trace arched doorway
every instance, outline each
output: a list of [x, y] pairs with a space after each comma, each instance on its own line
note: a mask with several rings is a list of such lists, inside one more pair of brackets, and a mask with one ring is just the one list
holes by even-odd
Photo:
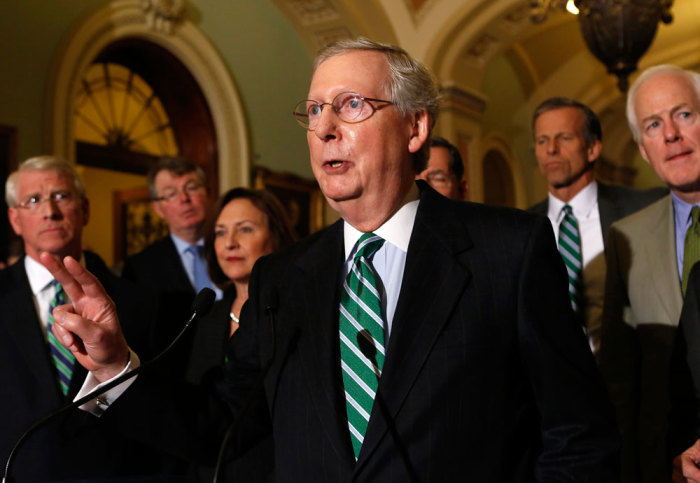
[[489, 150], [486, 154], [483, 161], [484, 197], [484, 202], [488, 204], [502, 206], [515, 206], [515, 190], [513, 178], [508, 162], [500, 152], [495, 150]]
[[[159, 22], [150, 22], [140, 0], [124, 0], [100, 6], [74, 26], [58, 47], [49, 82], [47, 101], [47, 151], [78, 162], [86, 180], [93, 209], [91, 220], [84, 233], [84, 240], [89, 248], [93, 248], [110, 264], [114, 262], [115, 245], [113, 235], [113, 200], [98, 171], [105, 169], [89, 165], [98, 153], [85, 153], [75, 139], [74, 112], [78, 95], [86, 72], [97, 62], [120, 64], [126, 52], [140, 64], [139, 73], [147, 82], [155, 85], [166, 84], [158, 89], [180, 102], [183, 95], [182, 86], [169, 83], [166, 75], [160, 81], [157, 76], [166, 62], [176, 60], [182, 70], [187, 72], [197, 87], [209, 111], [209, 121], [192, 123], [173, 128], [173, 132], [179, 129], [186, 131], [188, 139], [206, 124], [212, 134], [209, 143], [197, 142], [195, 147], [178, 146], [179, 152], [198, 162], [204, 158], [216, 160], [209, 164], [211, 188], [213, 195], [230, 186], [250, 184], [250, 157], [247, 127], [241, 100], [227, 67], [208, 39], [185, 17], [178, 19], [176, 27], [168, 30], [158, 29]], [[110, 180], [125, 186], [143, 186], [143, 180], [132, 174], [140, 164], [137, 157], [129, 157], [130, 172], [108, 171]], [[94, 209], [98, 207], [102, 209], [98, 214]], [[126, 165], [122, 157], [120, 166]]]

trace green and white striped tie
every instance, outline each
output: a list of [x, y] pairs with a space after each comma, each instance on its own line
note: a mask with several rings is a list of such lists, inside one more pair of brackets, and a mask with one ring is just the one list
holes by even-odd
[[60, 344], [52, 332], [52, 328], [54, 323], [53, 312], [54, 308], [66, 303], [65, 294], [61, 284], [55, 280], [51, 282], [55, 290], [55, 294], [50, 303], [49, 309], [48, 328], [48, 339], [53, 361], [57, 370], [58, 374], [59, 383], [63, 394], [66, 395], [68, 392], [75, 362], [75, 358], [71, 352]]
[[583, 291], [582, 286], [582, 265], [581, 244], [578, 224], [570, 205], [565, 205], [562, 209], [564, 216], [559, 226], [559, 250], [567, 269], [569, 283], [568, 287], [571, 304], [574, 311], [577, 315], [582, 316], [582, 295]]
[[359, 455], [375, 397], [384, 361], [384, 321], [382, 317], [381, 300], [376, 277], [370, 261], [374, 254], [384, 243], [383, 239], [370, 232], [362, 235], [358, 241], [353, 263], [344, 283], [340, 303], [340, 319], [339, 324], [341, 363], [346, 402], [348, 422], [355, 458]]

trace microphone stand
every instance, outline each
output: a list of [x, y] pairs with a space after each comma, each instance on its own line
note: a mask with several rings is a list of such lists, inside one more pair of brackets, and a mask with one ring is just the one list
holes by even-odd
[[79, 399], [62, 407], [57, 410], [46, 415], [35, 422], [22, 434], [13, 447], [7, 460], [2, 483], [12, 483], [11, 474], [15, 457], [30, 435], [61, 414], [76, 408], [97, 397], [127, 380], [132, 378], [161, 359], [181, 338], [195, 320], [210, 309], [216, 295], [210, 288], [204, 288], [196, 296], [192, 306], [192, 314], [183, 328], [169, 345], [155, 357], [132, 371], [125, 373]]

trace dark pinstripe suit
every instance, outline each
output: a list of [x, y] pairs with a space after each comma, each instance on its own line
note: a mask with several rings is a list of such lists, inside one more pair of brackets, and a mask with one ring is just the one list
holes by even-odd
[[[402, 286], [378, 392], [358, 462], [354, 460], [346, 422], [339, 361], [338, 324], [339, 283], [343, 264], [343, 229], [341, 221], [283, 251], [260, 259], [254, 270], [235, 347], [236, 360], [227, 366], [223, 397], [235, 408], [240, 406], [250, 379], [272, 354], [272, 334], [265, 314], [267, 306], [276, 306], [274, 359], [264, 385], [275, 445], [276, 481], [364, 481], [381, 482], [434, 481], [524, 482], [531, 481], [616, 481], [617, 441], [612, 411], [583, 333], [573, 319], [566, 291], [565, 274], [548, 219], [519, 211], [448, 200], [421, 183], [422, 194], [409, 246]], [[150, 407], [143, 394], [156, 398], [163, 393], [144, 377], [122, 397], [124, 406]], [[195, 440], [201, 445], [212, 437], [196, 437], [183, 426], [183, 432], [170, 434], [161, 442], [185, 449]], [[158, 412], [160, 417], [175, 420], [194, 413], [180, 398]], [[209, 408], [212, 428], [223, 427], [224, 412]], [[136, 424], [163, 427], [149, 415]]]

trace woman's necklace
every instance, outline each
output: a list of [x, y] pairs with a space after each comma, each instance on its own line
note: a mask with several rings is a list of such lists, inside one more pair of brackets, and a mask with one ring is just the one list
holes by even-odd
[[238, 324], [239, 322], [239, 318], [235, 316], [236, 315], [232, 312], [230, 312], [230, 317], [232, 321]]

